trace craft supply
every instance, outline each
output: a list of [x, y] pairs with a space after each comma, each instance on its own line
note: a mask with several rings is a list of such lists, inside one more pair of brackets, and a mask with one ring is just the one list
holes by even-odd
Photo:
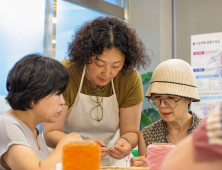
[[163, 161], [166, 156], [175, 146], [171, 144], [163, 143], [159, 144], [150, 144], [147, 148], [147, 164], [150, 169], [151, 167], [151, 170], [159, 170]]
[[56, 170], [62, 170], [62, 164], [61, 163], [57, 163], [56, 166]]
[[63, 170], [98, 170], [100, 169], [101, 155], [101, 146], [95, 143], [68, 143], [70, 144], [65, 145], [63, 149]]
[[150, 168], [142, 167], [120, 167], [112, 166], [108, 166], [106, 167], [101, 167], [101, 169], [99, 170], [150, 170]]

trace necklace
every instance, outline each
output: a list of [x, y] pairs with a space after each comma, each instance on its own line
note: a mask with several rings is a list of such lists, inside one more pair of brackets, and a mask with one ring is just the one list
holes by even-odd
[[86, 75], [87, 77], [95, 88], [99, 90], [101, 90], [102, 86], [98, 87], [94, 84], [90, 77], [88, 73], [88, 70], [86, 70]]
[[90, 89], [89, 85], [89, 81], [87, 80], [88, 87], [89, 93], [93, 93], [92, 94], [96, 95], [96, 92], [94, 91], [99, 90], [100, 94], [101, 92], [101, 97], [104, 97], [102, 96], [106, 94], [107, 86], [105, 86], [105, 89], [100, 88], [102, 89], [94, 88], [96, 89]]
[[[39, 150], [40, 150], [40, 146], [38, 141], [36, 137], [35, 140]], [[15, 110], [14, 109], [14, 113], [15, 113], [17, 118], [21, 121], [23, 122], [20, 118]], [[38, 129], [36, 128], [37, 136], [38, 138], [39, 133]]]

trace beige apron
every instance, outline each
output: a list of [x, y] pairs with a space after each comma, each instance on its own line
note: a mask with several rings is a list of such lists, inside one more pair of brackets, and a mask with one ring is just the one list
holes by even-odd
[[[80, 93], [82, 86], [84, 78], [86, 67], [84, 68], [79, 88], [76, 98], [73, 104], [68, 111], [67, 116], [65, 121], [64, 132], [68, 133], [72, 132], [79, 133], [83, 139], [99, 139], [104, 141], [107, 146], [114, 147], [116, 139], [120, 138], [119, 137], [119, 109], [116, 95], [114, 87], [113, 80], [111, 80], [112, 85], [113, 95], [109, 97], [103, 97], [101, 104], [103, 111], [103, 117], [101, 121], [94, 120], [90, 117], [95, 115], [90, 115], [91, 109], [98, 105], [90, 99], [97, 100], [96, 96], [91, 96]], [[102, 166], [110, 166], [115, 164], [115, 166], [125, 166], [126, 164], [125, 159], [116, 161], [107, 154], [102, 158]], [[101, 117], [101, 110], [98, 112], [92, 112], [98, 114], [99, 117]], [[100, 102], [102, 97], [98, 97]], [[93, 109], [99, 109], [99, 106]]]

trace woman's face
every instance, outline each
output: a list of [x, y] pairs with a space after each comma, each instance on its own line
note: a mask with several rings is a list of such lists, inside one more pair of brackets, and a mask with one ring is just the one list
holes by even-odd
[[39, 101], [38, 102], [37, 104], [33, 104], [32, 108], [35, 113], [38, 114], [38, 118], [40, 122], [45, 122], [54, 123], [58, 118], [61, 115], [62, 111], [62, 105], [66, 104], [65, 103], [64, 98], [63, 100], [63, 95], [58, 93], [54, 93], [45, 97]]
[[[172, 122], [183, 119], [183, 118], [187, 118], [188, 110], [188, 104], [191, 102], [190, 99], [186, 98], [182, 98], [182, 100], [181, 97], [172, 95], [159, 95], [155, 94], [151, 97], [153, 98], [164, 99], [168, 98], [169, 99], [173, 99], [179, 102], [176, 102], [176, 107], [173, 109], [168, 108], [161, 99], [161, 102], [160, 107], [158, 109], [160, 115], [164, 121], [168, 122]], [[181, 100], [179, 100], [180, 98]]]
[[92, 57], [92, 63], [87, 65], [87, 70], [86, 70], [91, 79], [96, 86], [103, 86], [107, 85], [110, 81], [112, 79], [116, 76], [123, 67], [125, 59], [125, 57], [122, 53], [121, 51], [114, 47], [110, 49], [105, 49], [103, 53], [101, 55], [97, 56], [98, 58], [98, 60], [96, 60], [96, 56]]

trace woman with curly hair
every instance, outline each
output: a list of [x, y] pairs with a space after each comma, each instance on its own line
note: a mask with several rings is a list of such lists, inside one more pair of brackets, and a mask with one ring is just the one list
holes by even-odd
[[63, 94], [65, 101], [63, 108], [62, 116], [54, 123], [44, 123], [43, 126], [44, 135], [46, 142], [49, 146], [54, 148], [63, 136], [71, 132], [79, 133], [83, 139], [93, 139], [101, 145], [102, 161], [102, 166], [115, 165], [120, 165], [121, 161], [113, 159], [121, 159], [127, 156], [130, 152], [138, 143], [138, 136], [143, 97], [143, 91], [142, 82], [139, 74], [134, 68], [144, 67], [150, 63], [150, 57], [146, 54], [144, 45], [138, 37], [134, 29], [121, 20], [115, 17], [100, 17], [92, 21], [85, 23], [76, 33], [73, 37], [73, 41], [69, 44], [68, 51], [69, 59], [60, 62], [68, 69], [70, 76], [70, 81], [66, 90]]

